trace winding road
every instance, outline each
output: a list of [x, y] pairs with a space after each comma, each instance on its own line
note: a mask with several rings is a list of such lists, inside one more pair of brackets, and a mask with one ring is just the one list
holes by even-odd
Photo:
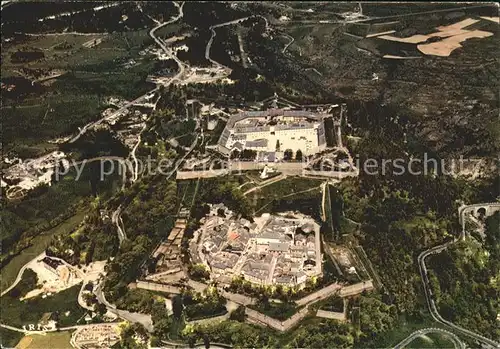
[[226, 26], [240, 23], [251, 18], [263, 18], [266, 24], [266, 30], [270, 29], [269, 28], [269, 24], [267, 18], [261, 15], [254, 15], [250, 16], [244, 17], [237, 19], [218, 24], [209, 27], [210, 31], [211, 29], [212, 34], [207, 44], [205, 51], [205, 58], [211, 62], [213, 64], [217, 66], [226, 68], [227, 69], [231, 69], [210, 58], [210, 52], [213, 41], [216, 35], [215, 29]]
[[67, 141], [68, 143], [72, 143], [77, 140], [90, 129], [100, 124], [106, 120], [106, 119], [115, 117], [122, 113], [135, 104], [141, 102], [146, 99], [146, 97], [154, 93], [159, 90], [159, 86], [154, 89], [141, 96], [130, 102], [128, 102], [113, 113], [94, 122], [90, 123], [86, 125], [82, 128], [80, 128], [79, 133]]
[[283, 37], [284, 36], [290, 40], [289, 43], [286, 44], [282, 51], [282, 52], [284, 55], [286, 51], [289, 47], [295, 40], [293, 37], [285, 33], [283, 33]]
[[[168, 21], [153, 28], [149, 31], [149, 35], [165, 52], [168, 55], [174, 60], [175, 60], [179, 68], [179, 72], [173, 77], [168, 82], [165, 86], [168, 86], [176, 80], [180, 79], [184, 73], [184, 65], [172, 51], [165, 45], [163, 41], [156, 36], [155, 32], [159, 29], [169, 24], [171, 24], [177, 21], [183, 17], [183, 10], [184, 2], [180, 5], [176, 2], [173, 4], [178, 8], [179, 14]], [[116, 225], [120, 244], [126, 239], [125, 229], [121, 215], [122, 208], [121, 205], [112, 213], [112, 222]], [[130, 154], [133, 163], [132, 170], [132, 181], [135, 182], [139, 176], [139, 163], [135, 153], [140, 145], [142, 132], [146, 129], [147, 125], [145, 124], [138, 136], [138, 141], [134, 146]], [[150, 94], [152, 90], [146, 94], [140, 97], [130, 104], [134, 104], [139, 100]], [[158, 90], [159, 86], [154, 91]]]
[[[150, 333], [153, 329], [150, 315], [146, 315], [138, 313], [133, 313], [118, 309], [112, 304], [107, 301], [102, 290], [102, 281], [94, 288], [94, 293], [99, 301], [105, 305], [109, 311], [128, 321], [141, 323]], [[180, 79], [184, 73], [184, 65], [165, 45], [162, 41], [155, 36], [155, 31], [167, 24], [172, 23], [182, 18], [183, 14], [182, 10], [184, 3], [179, 6], [177, 3], [173, 3], [179, 8], [179, 15], [175, 17], [170, 21], [156, 27], [151, 30], [149, 34], [162, 49], [176, 61], [179, 67], [179, 71], [168, 83], [168, 85], [175, 81]], [[121, 243], [126, 237], [123, 223], [121, 216], [122, 207], [120, 206], [112, 213], [112, 221], [116, 224]], [[198, 137], [196, 137], [187, 152], [179, 159], [175, 163], [172, 169], [167, 175], [165, 180], [168, 180], [178, 169], [195, 148], [198, 142]], [[135, 165], [134, 176], [135, 181], [138, 177], [137, 168], [138, 164], [135, 152], [140, 143], [140, 138], [132, 153], [132, 159]]]
[[[440, 323], [449, 327], [457, 333], [473, 339], [477, 341], [486, 347], [496, 348], [500, 348], [500, 343], [464, 328], [445, 319], [440, 315], [437, 309], [429, 283], [428, 275], [428, 271], [424, 260], [430, 255], [437, 254], [445, 250], [449, 247], [456, 243], [460, 239], [454, 239], [454, 240], [427, 250], [422, 252], [418, 257], [418, 263], [424, 289], [427, 304], [432, 317], [435, 321]], [[499, 203], [488, 203], [484, 204], [478, 204], [459, 207], [459, 218], [462, 225], [461, 239], [465, 239], [466, 232], [465, 231], [465, 219], [464, 215], [468, 209], [495, 205], [500, 205]]]
[[419, 337], [423, 336], [430, 333], [435, 333], [444, 334], [453, 344], [455, 349], [465, 349], [466, 347], [464, 343], [453, 333], [449, 331], [439, 328], [425, 328], [416, 331], [407, 337], [402, 341], [395, 346], [394, 349], [402, 349], [404, 348], [413, 341]]
[[212, 34], [209, 40], [205, 49], [205, 58], [213, 64], [219, 67], [223, 67], [227, 69], [231, 69], [229, 67], [225, 66], [218, 62], [210, 58], [210, 52], [213, 41], [216, 35], [215, 29], [226, 26], [240, 23], [251, 18], [257, 18], [257, 17], [261, 18], [265, 21], [266, 31], [269, 29], [269, 23], [266, 17], [259, 15], [253, 15], [244, 17], [237, 19], [218, 24], [209, 27]]
[[[50, 258], [61, 262], [69, 268], [69, 269], [74, 271], [82, 280], [82, 286], [78, 295], [78, 302], [81, 307], [88, 310], [92, 311], [94, 308], [87, 306], [87, 305], [83, 298], [83, 292], [86, 282], [85, 274], [79, 269], [71, 265], [64, 260], [56, 257], [51, 256]], [[14, 288], [21, 280], [24, 273], [26, 269], [30, 268], [31, 264], [46, 257], [46, 253], [43, 252], [31, 260], [22, 267], [18, 273], [16, 278], [12, 284], [6, 289], [2, 291], [0, 297], [2, 297]], [[2, 325], [5, 327], [6, 325]]]
[[[102, 279], [101, 282], [94, 288], [94, 292], [99, 302], [104, 304], [107, 308], [107, 310], [128, 321], [133, 322], [141, 323], [150, 333], [153, 329], [151, 317], [152, 316], [138, 313], [133, 313], [123, 310], [117, 309], [116, 306], [108, 302], [105, 297], [104, 293], [102, 290]], [[198, 136], [192, 144], [189, 151], [181, 158], [177, 160], [172, 170], [168, 174], [165, 180], [168, 180], [177, 170], [194, 149], [197, 144]], [[115, 219], [120, 218], [118, 213]], [[119, 207], [120, 213], [121, 211], [121, 207]]]
[[[177, 74], [168, 81], [164, 86], [168, 86], [175, 81], [179, 81], [183, 74], [185, 69], [183, 62], [179, 60], [177, 56], [164, 44], [165, 43], [154, 34], [159, 29], [169, 24], [171, 24], [177, 21], [183, 17], [183, 10], [184, 2], [180, 5], [176, 2], [173, 3], [179, 10], [179, 14], [175, 17], [168, 21], [157, 26], [153, 28], [149, 31], [149, 35], [164, 52], [178, 64], [179, 70]], [[138, 178], [138, 161], [136, 156], [136, 152], [141, 142], [141, 136], [147, 126], [147, 123], [145, 123], [139, 135], [138, 140], [131, 152], [130, 155], [134, 164], [134, 170], [132, 177], [132, 181], [135, 182]], [[154, 91], [160, 88], [158, 86]], [[138, 98], [142, 98], [146, 96], [142, 96]]]

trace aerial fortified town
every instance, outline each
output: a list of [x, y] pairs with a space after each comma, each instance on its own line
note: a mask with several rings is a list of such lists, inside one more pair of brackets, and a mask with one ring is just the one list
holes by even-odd
[[[2, 112], [6, 130], [0, 187], [6, 191], [2, 213], [0, 303], [0, 347], [37, 348], [234, 347], [304, 348], [405, 347], [430, 346], [500, 348], [497, 304], [485, 295], [496, 294], [500, 200], [494, 171], [498, 101], [496, 78], [499, 14], [495, 4], [401, 3], [278, 2], [154, 1], [63, 4], [2, 0]], [[463, 151], [476, 158], [433, 175], [397, 177], [395, 160], [401, 160], [398, 172], [412, 172], [440, 159], [456, 159]], [[475, 198], [485, 202], [464, 205]]]
[[303, 288], [307, 280], [322, 275], [322, 259], [320, 248], [319, 226], [312, 218], [299, 213], [288, 212], [275, 215], [263, 214], [259, 217], [255, 217], [253, 222], [243, 218], [236, 217], [233, 212], [223, 205], [211, 205], [210, 215], [205, 218], [203, 225], [197, 233], [199, 238], [197, 255], [210, 270], [212, 279], [222, 283], [229, 284], [234, 277], [242, 276], [246, 280], [253, 283], [264, 285], [279, 285]]
[[303, 110], [289, 110], [273, 108], [263, 111], [243, 111], [230, 117], [223, 131], [218, 143], [218, 150], [225, 155], [229, 155], [233, 150], [241, 151], [246, 148], [259, 152], [267, 152], [271, 156], [278, 159], [282, 156], [284, 149], [290, 149], [295, 153], [299, 150], [305, 155], [311, 155], [320, 152], [326, 148], [325, 130], [323, 120], [329, 114], [323, 113], [315, 113]]

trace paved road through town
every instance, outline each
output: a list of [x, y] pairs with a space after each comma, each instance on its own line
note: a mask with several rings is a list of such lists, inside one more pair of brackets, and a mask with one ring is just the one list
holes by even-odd
[[[149, 332], [153, 329], [151, 320], [151, 316], [137, 313], [133, 313], [118, 309], [107, 301], [102, 290], [102, 281], [94, 289], [94, 293], [99, 301], [105, 305], [109, 311], [126, 320], [141, 323]], [[152, 29], [149, 33], [156, 43], [179, 64], [179, 71], [177, 75], [171, 79], [168, 83], [169, 84], [181, 77], [184, 71], [184, 65], [177, 57], [168, 50], [161, 40], [155, 36], [155, 31], [164, 26], [180, 19], [183, 15], [182, 9], [184, 4], [179, 5], [175, 3], [179, 10], [179, 15], [175, 17], [171, 20], [160, 25]], [[199, 137], [196, 137], [191, 146], [182, 158], [178, 159], [174, 165], [171, 171], [166, 177], [167, 180], [175, 173], [185, 160], [191, 153], [197, 145]], [[122, 222], [120, 215], [122, 207], [120, 206], [117, 210], [113, 212], [112, 217], [118, 228], [119, 237], [122, 242], [126, 237], [124, 231], [120, 226]], [[140, 102], [153, 92], [157, 91], [160, 88], [158, 87], [151, 91], [118, 109], [113, 115], [117, 115], [136, 103]], [[68, 141], [70, 143], [75, 141], [89, 129], [103, 122], [104, 118], [87, 125], [80, 130], [79, 134]], [[31, 261], [22, 267], [12, 285], [2, 292], [2, 296], [7, 293], [18, 284], [22, 277], [23, 273]], [[88, 309], [81, 296], [83, 287], [79, 295], [78, 300], [81, 306]], [[44, 253], [34, 258], [34, 260], [44, 257]], [[3, 327], [8, 328], [12, 326], [0, 324]], [[22, 332], [27, 332], [22, 330], [16, 329]]]

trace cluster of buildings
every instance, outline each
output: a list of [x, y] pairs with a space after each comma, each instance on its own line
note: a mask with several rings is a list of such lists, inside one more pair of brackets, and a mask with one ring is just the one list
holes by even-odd
[[[116, 131], [118, 139], [124, 143], [128, 148], [132, 149], [135, 145], [137, 143], [138, 135], [144, 126], [144, 123], [147, 118], [147, 114], [140, 111], [141, 110], [127, 110], [113, 118], [111, 118], [108, 114], [107, 119], [110, 125], [115, 125], [120, 119], [119, 129], [118, 127]], [[123, 119], [121, 118], [126, 115], [126, 118]]]
[[294, 287], [303, 287], [308, 279], [322, 275], [322, 259], [320, 248], [319, 225], [310, 217], [297, 213], [291, 212], [281, 213], [277, 215], [264, 214], [259, 217], [255, 217], [252, 222], [246, 219], [236, 217], [224, 204], [212, 205], [209, 216], [204, 218], [202, 226], [198, 232], [199, 238], [197, 244], [197, 259], [206, 265], [210, 269], [211, 278], [219, 282], [229, 284], [233, 278], [241, 276], [246, 280], [253, 283], [264, 285], [280, 285]]
[[229, 155], [232, 151], [248, 149], [263, 153], [272, 158], [282, 158], [285, 151], [290, 150], [295, 154], [300, 150], [304, 156], [320, 152], [327, 147], [323, 118], [330, 116], [325, 113], [312, 112], [303, 110], [289, 110], [273, 108], [263, 111], [243, 111], [230, 117], [218, 141], [217, 150], [225, 155]]
[[120, 332], [118, 324], [114, 323], [108, 324], [97, 324], [79, 328], [72, 334], [71, 343], [75, 348], [84, 349], [110, 348], [120, 340]]
[[64, 284], [68, 284], [71, 277], [75, 277], [74, 272], [69, 270], [69, 268], [60, 261], [53, 259], [49, 257], [44, 257], [42, 260], [42, 264], [45, 269], [51, 272], [55, 276]]

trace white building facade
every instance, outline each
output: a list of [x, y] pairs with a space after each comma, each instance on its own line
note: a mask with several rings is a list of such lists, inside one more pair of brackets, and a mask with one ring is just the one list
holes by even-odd
[[311, 113], [306, 111], [295, 111], [276, 109], [271, 109], [267, 111], [255, 112], [243, 112], [232, 116], [228, 122], [219, 140], [219, 150], [224, 153], [229, 153], [236, 148], [237, 150], [250, 149], [255, 151], [276, 152], [283, 152], [290, 149], [294, 154], [299, 150], [305, 155], [309, 155], [320, 152], [326, 148], [325, 130], [323, 120], [326, 114]]

